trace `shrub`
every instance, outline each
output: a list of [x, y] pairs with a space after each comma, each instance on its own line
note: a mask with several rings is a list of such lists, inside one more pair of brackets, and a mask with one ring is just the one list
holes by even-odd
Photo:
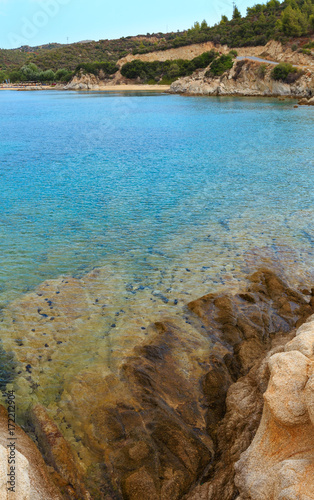
[[293, 44], [291, 47], [292, 52], [293, 51], [296, 51], [298, 49], [298, 45], [297, 44]]
[[312, 42], [309, 42], [302, 47], [305, 49], [309, 49], [314, 48], [314, 41], [310, 41]]
[[41, 81], [44, 82], [53, 82], [55, 79], [55, 73], [51, 70], [47, 70], [38, 74], [37, 78]]
[[3, 83], [8, 77], [8, 75], [5, 71], [1, 70], [0, 71], [0, 83]]
[[210, 68], [209, 73], [212, 76], [219, 76], [223, 74], [226, 71], [232, 68], [234, 63], [232, 59], [232, 56], [228, 55], [223, 55], [213, 61]]
[[188, 76], [198, 69], [202, 69], [206, 67], [217, 57], [218, 53], [212, 49], [210, 52], [206, 52], [190, 60], [186, 60], [182, 59], [161, 61], [145, 62], [138, 59], [123, 65], [121, 69], [121, 73], [125, 78], [134, 79], [140, 78], [141, 81], [146, 82], [150, 82], [153, 80], [158, 81], [160, 80], [164, 83], [171, 83], [178, 78], [184, 76]]
[[56, 71], [55, 76], [55, 80], [57, 81], [61, 81], [66, 82], [72, 77], [73, 73], [69, 71], [68, 70], [63, 68]]
[[77, 66], [75, 70], [76, 74], [80, 72], [80, 70], [82, 70], [86, 73], [90, 73], [96, 75], [94, 76], [98, 76], [101, 70], [106, 76], [107, 76], [111, 75], [117, 72], [118, 68], [114, 63], [110, 62], [99, 62], [95, 61], [97, 62], [87, 63], [82, 63]]
[[230, 55], [235, 58], [238, 56], [238, 52], [234, 49], [232, 49], [231, 51], [230, 49], [229, 55]]
[[261, 64], [258, 69], [258, 72], [257, 73], [259, 78], [264, 79], [266, 72], [266, 68], [267, 68], [266, 64]]
[[291, 83], [297, 80], [302, 74], [302, 72], [300, 71], [295, 67], [288, 63], [280, 63], [273, 69], [271, 73], [271, 77], [275, 80], [281, 80], [286, 83]]
[[244, 66], [246, 62], [243, 58], [243, 60], [237, 61], [235, 68], [235, 71], [233, 77], [234, 80], [237, 80], [239, 77], [243, 66]]

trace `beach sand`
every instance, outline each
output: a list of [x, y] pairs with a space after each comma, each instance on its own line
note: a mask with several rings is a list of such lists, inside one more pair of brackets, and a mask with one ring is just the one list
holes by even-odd
[[[110, 92], [141, 91], [165, 92], [170, 89], [170, 85], [140, 85], [113, 85], [101, 86], [97, 89], [79, 89], [79, 91], [87, 92], [85, 91], [102, 92], [106, 91]], [[63, 88], [59, 86], [41, 86], [35, 87], [16, 85], [1, 86], [0, 90], [15, 90], [26, 91], [49, 90], [63, 90]]]

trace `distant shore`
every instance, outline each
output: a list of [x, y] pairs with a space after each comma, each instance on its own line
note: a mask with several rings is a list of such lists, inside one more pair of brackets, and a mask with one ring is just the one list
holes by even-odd
[[[90, 91], [95, 92], [106, 92], [134, 91], [145, 91], [164, 92], [170, 90], [170, 85], [155, 85], [133, 84], [129, 85], [124, 84], [120, 85], [111, 85], [101, 86], [97, 89], [79, 89], [74, 91], [86, 92]], [[71, 89], [64, 89], [64, 87], [59, 85], [55, 86], [38, 86], [9, 85], [5, 86], [1, 86], [0, 90], [30, 91], [51, 90], [73, 90]]]

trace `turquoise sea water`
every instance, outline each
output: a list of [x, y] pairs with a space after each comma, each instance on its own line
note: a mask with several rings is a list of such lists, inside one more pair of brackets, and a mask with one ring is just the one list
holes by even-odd
[[170, 95], [142, 94], [48, 92], [1, 92], [0, 97], [0, 147], [1, 155], [0, 178], [0, 303], [4, 304], [48, 278], [53, 278], [65, 273], [80, 275], [98, 265], [113, 265], [127, 283], [135, 282], [158, 289], [155, 272], [163, 273], [172, 266], [190, 267], [196, 272], [215, 265], [215, 256], [222, 255], [233, 266], [242, 253], [256, 247], [278, 248], [286, 245], [301, 252], [302, 258], [311, 260], [314, 243], [313, 202], [314, 115], [312, 109], [305, 107], [293, 108], [293, 102], [267, 99], [183, 97]]

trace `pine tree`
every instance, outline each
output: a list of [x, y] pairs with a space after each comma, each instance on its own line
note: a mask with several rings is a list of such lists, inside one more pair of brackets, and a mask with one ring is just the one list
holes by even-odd
[[239, 19], [241, 18], [241, 14], [239, 10], [235, 4], [234, 6], [232, 19]]

